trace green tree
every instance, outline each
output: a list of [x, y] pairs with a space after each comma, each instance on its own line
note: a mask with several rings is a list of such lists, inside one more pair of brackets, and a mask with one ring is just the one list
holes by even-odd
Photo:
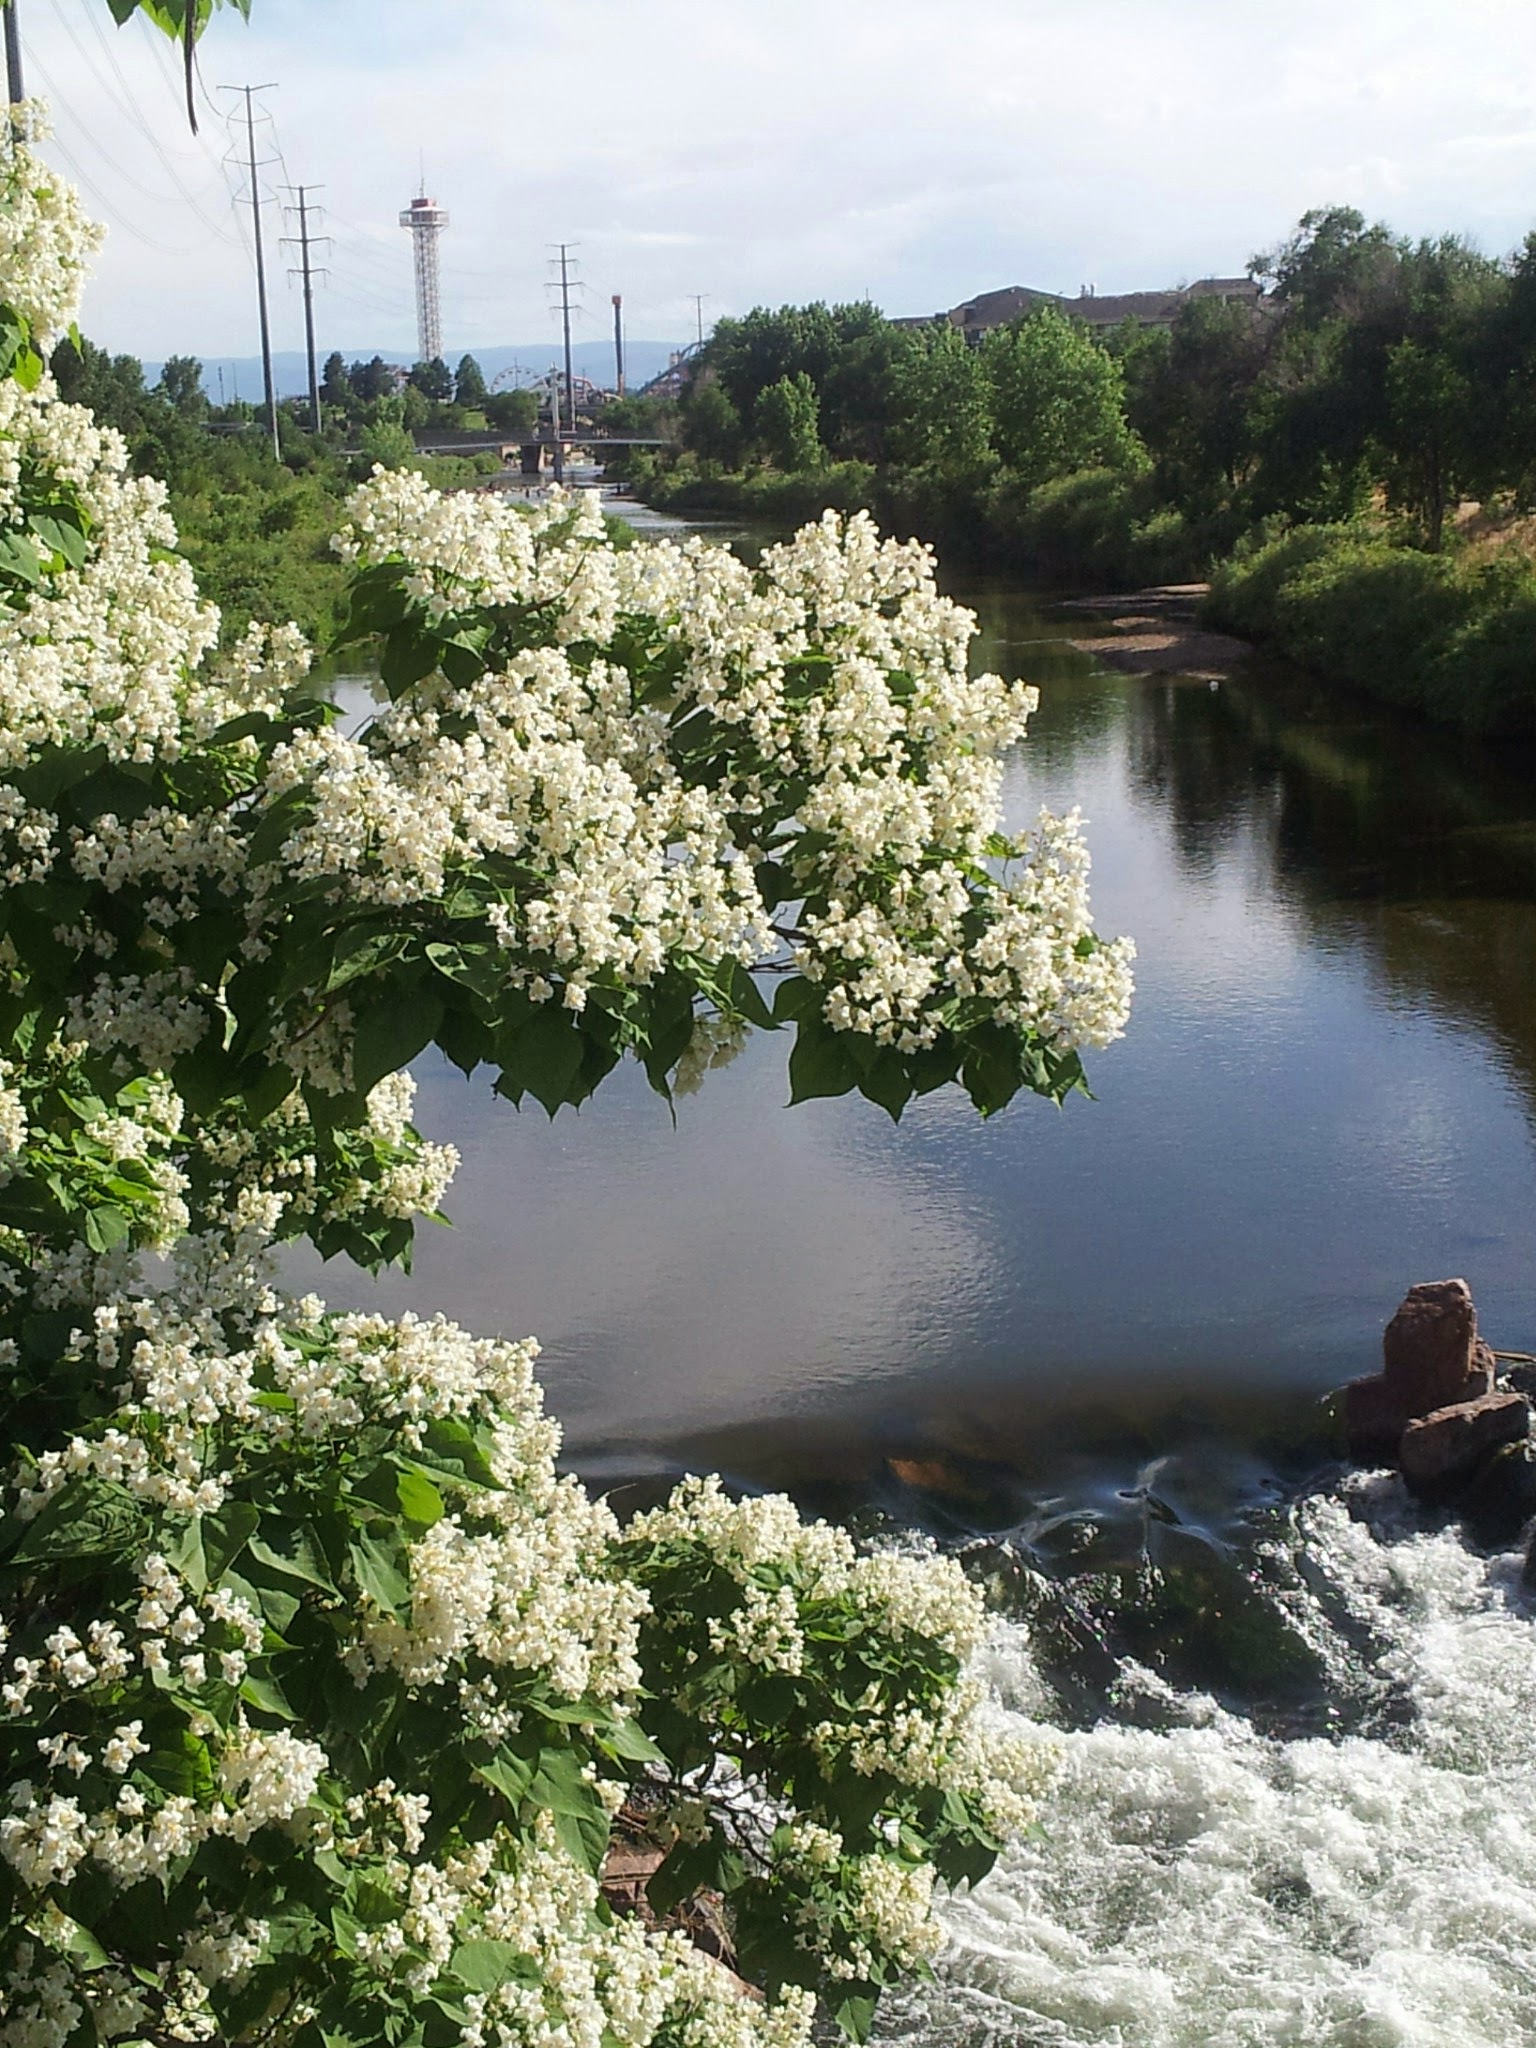
[[824, 459], [819, 429], [820, 404], [810, 376], [803, 370], [777, 379], [760, 394], [754, 413], [754, 431], [772, 463], [787, 474], [819, 470]]
[[1115, 350], [1126, 382], [1128, 419], [1155, 461], [1159, 485], [1179, 504], [1203, 510], [1238, 493], [1254, 454], [1254, 413], [1256, 394], [1271, 357], [1272, 324], [1265, 314], [1247, 303], [1192, 297], [1183, 305], [1171, 330], [1156, 330], [1121, 341]]
[[[863, 2039], [884, 1985], [922, 1968], [937, 1943], [932, 1886], [976, 1881], [1029, 1819], [1034, 1753], [989, 1728], [963, 1678], [986, 1612], [955, 1561], [867, 1555], [781, 1500], [732, 1502], [715, 1481], [689, 1482], [627, 1527], [557, 1468], [527, 1345], [478, 1341], [446, 1322], [340, 1316], [273, 1285], [271, 1261], [292, 1240], [375, 1267], [407, 1258], [416, 1218], [434, 1216], [452, 1161], [412, 1128], [409, 1062], [429, 1046], [553, 1112], [582, 1102], [629, 1055], [663, 1097], [752, 1028], [790, 1030], [793, 1099], [860, 1093], [898, 1118], [910, 1097], [958, 1081], [985, 1114], [1028, 1090], [1058, 1101], [1085, 1085], [1078, 1048], [1117, 1036], [1129, 994], [1125, 952], [1090, 931], [1072, 820], [1001, 838], [992, 762], [1023, 733], [1033, 693], [966, 668], [967, 619], [948, 618], [922, 551], [889, 549], [871, 596], [867, 530], [814, 528], [751, 571], [722, 551], [634, 578], [619, 618], [601, 603], [620, 573], [593, 508], [556, 501], [463, 546], [470, 506], [381, 474], [357, 493], [343, 531], [354, 575], [344, 644], [378, 645], [383, 694], [359, 732], [318, 696], [296, 631], [258, 631], [216, 664], [191, 570], [159, 544], [152, 490], [116, 491], [120, 455], [41, 381], [37, 343], [63, 327], [83, 244], [47, 167], [13, 135], [0, 205], [42, 224], [6, 250], [0, 304], [14, 460], [0, 481], [1, 590], [60, 659], [9, 665], [0, 860], [13, 875], [0, 968], [0, 1608], [9, 1672], [0, 1732], [0, 1982], [17, 2039], [204, 2036], [260, 2048], [416, 2048], [473, 2031], [805, 2048], [815, 2015]], [[709, 1894], [761, 2001], [646, 1919], [615, 1917], [600, 1890], [618, 1813], [642, 1807], [657, 1843], [653, 1912]], [[746, 674], [718, 659], [723, 615], [767, 655]], [[859, 801], [807, 823], [805, 793], [847, 777]], [[156, 18], [195, 37], [203, 0], [157, 0]], [[862, 941], [873, 928], [906, 971], [871, 978]], [[849, 644], [883, 649], [881, 679], [841, 658]], [[793, 902], [798, 925], [787, 957], [772, 914]], [[750, 969], [777, 968], [771, 1009]]]
[[539, 411], [539, 398], [536, 391], [524, 387], [489, 392], [481, 407], [490, 428], [509, 437], [531, 438], [537, 430]]
[[320, 389], [323, 403], [342, 409], [347, 408], [356, 395], [347, 371], [345, 360], [340, 351], [333, 351], [324, 361]]
[[986, 337], [981, 353], [991, 392], [995, 445], [1004, 463], [1026, 490], [1079, 469], [1133, 467], [1145, 456], [1126, 419], [1124, 380], [1118, 365], [1104, 347], [1079, 323], [1047, 306]]
[[207, 397], [202, 384], [202, 363], [192, 356], [173, 355], [164, 362], [155, 392], [185, 418], [196, 420], [205, 418], [209, 409]]
[[708, 372], [694, 378], [685, 396], [681, 411], [682, 429], [686, 445], [706, 461], [728, 468], [734, 467], [741, 458], [745, 437], [740, 413], [722, 385]]
[[367, 362], [355, 361], [350, 365], [349, 380], [355, 395], [362, 401], [369, 402], [395, 394], [398, 387], [394, 370], [378, 354]]
[[471, 354], [467, 353], [461, 357], [454, 377], [453, 394], [456, 403], [463, 407], [481, 409], [488, 394], [487, 383], [477, 359]]
[[1401, 244], [1383, 223], [1367, 226], [1363, 215], [1349, 206], [1333, 206], [1304, 213], [1295, 232], [1274, 250], [1252, 257], [1249, 273], [1268, 287], [1276, 303], [1285, 308], [1293, 330], [1313, 331], [1333, 322], [1357, 319], [1365, 307], [1391, 287], [1400, 258]]
[[430, 362], [418, 361], [409, 372], [408, 382], [427, 399], [441, 403], [453, 402], [455, 389], [453, 377], [442, 357], [435, 357]]
[[894, 421], [888, 450], [897, 462], [909, 467], [925, 466], [957, 477], [978, 474], [990, 461], [993, 429], [991, 384], [981, 353], [969, 345], [960, 331], [944, 322], [920, 331], [894, 366], [893, 374]]

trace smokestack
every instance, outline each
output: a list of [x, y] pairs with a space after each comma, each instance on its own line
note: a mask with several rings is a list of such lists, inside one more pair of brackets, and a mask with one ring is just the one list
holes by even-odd
[[620, 397], [625, 396], [625, 380], [624, 349], [622, 319], [622, 295], [615, 293], [612, 297], [614, 320], [614, 341], [616, 365], [616, 389]]

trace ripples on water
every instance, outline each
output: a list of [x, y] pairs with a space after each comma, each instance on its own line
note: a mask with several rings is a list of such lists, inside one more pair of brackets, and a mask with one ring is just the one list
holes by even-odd
[[[1509, 2048], [1536, 2040], [1536, 1664], [1518, 1552], [1479, 1557], [1453, 1531], [1417, 1532], [1397, 1484], [1378, 1477], [1308, 1499], [1286, 1514], [1254, 1564], [1270, 1652], [1312, 1668], [1328, 1732], [1289, 1734], [1121, 1656], [1094, 1724], [1076, 1726], [1051, 1678], [1063, 1589], [1036, 1586], [1037, 1621], [1006, 1626], [987, 1659], [1001, 1711], [1059, 1750], [1058, 1776], [1042, 1810], [1044, 1836], [1010, 1852], [982, 1887], [947, 1904], [948, 1943], [937, 1983], [882, 2009], [880, 2041], [899, 2048]], [[1074, 1625], [1097, 1621], [1113, 1636], [1118, 1615], [1072, 1598]]]

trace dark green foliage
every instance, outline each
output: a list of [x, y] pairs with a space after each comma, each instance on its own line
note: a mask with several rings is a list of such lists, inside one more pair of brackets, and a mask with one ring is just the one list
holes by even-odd
[[455, 396], [455, 383], [453, 375], [440, 357], [435, 357], [430, 362], [418, 361], [409, 372], [408, 383], [430, 401], [451, 402]]
[[480, 406], [489, 427], [508, 436], [530, 436], [536, 431], [539, 408], [538, 394], [532, 390], [520, 388], [489, 393]]
[[453, 381], [452, 396], [458, 405], [466, 407], [482, 407], [488, 394], [488, 389], [484, 375], [475, 357], [467, 352], [460, 360]]
[[1135, 468], [1144, 458], [1126, 419], [1124, 380], [1114, 359], [1079, 323], [1047, 306], [988, 336], [980, 351], [990, 390], [994, 445], [1003, 463], [1027, 492], [1053, 479], [1084, 468]]
[[754, 409], [755, 431], [770, 461], [781, 470], [790, 473], [819, 470], [822, 460], [819, 399], [808, 375], [801, 371], [780, 378], [763, 390]]
[[1297, 661], [1372, 694], [1483, 733], [1536, 732], [1536, 569], [1514, 558], [1480, 569], [1465, 568], [1452, 559], [1392, 545], [1358, 527], [1300, 527], [1232, 560], [1215, 577], [1207, 612], [1213, 623], [1272, 644]]
[[1221, 520], [1194, 521], [1159, 495], [1155, 477], [1102, 467], [1078, 472], [1047, 482], [1025, 497], [1006, 478], [996, 487], [989, 507], [994, 527], [1038, 579], [1053, 586], [1091, 585], [1124, 588], [1202, 577], [1223, 541], [1232, 537]]

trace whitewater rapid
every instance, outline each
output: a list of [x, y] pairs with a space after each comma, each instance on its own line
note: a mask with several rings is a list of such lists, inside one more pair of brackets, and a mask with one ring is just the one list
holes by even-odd
[[[1043, 1834], [1009, 1851], [986, 1883], [946, 1905], [948, 1938], [937, 1981], [882, 2011], [880, 2038], [903, 2048], [1514, 2048], [1536, 2043], [1536, 1600], [1520, 1586], [1521, 1553], [1480, 1556], [1453, 1530], [1418, 1530], [1396, 1482], [1375, 1476], [1302, 1503], [1264, 1561], [1272, 1599], [1327, 1669], [1338, 1732], [1287, 1737], [1124, 1661], [1118, 1702], [1095, 1727], [1064, 1728], [1022, 1625], [1004, 1627], [987, 1660], [999, 1711], [1056, 1748], [1058, 1770], [1041, 1812]], [[1160, 1726], [1132, 1725], [1131, 1705], [1153, 1709]]]

